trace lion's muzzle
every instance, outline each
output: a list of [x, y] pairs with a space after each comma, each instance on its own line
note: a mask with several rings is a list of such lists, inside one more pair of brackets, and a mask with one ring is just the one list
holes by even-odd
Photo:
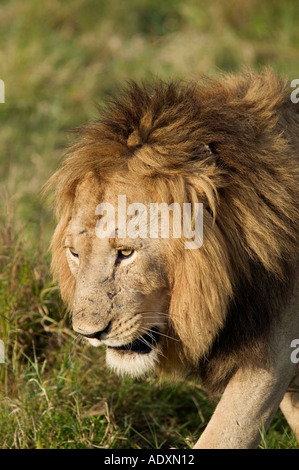
[[112, 322], [110, 320], [109, 322], [105, 328], [99, 331], [97, 331], [94, 333], [87, 334], [82, 332], [79, 332], [80, 334], [88, 339], [96, 339], [100, 341], [102, 341], [104, 338], [109, 332], [110, 331]]
[[150, 332], [143, 336], [138, 338], [134, 341], [125, 345], [114, 347], [110, 347], [110, 349], [120, 350], [125, 351], [132, 351], [141, 354], [147, 354], [151, 352], [153, 348], [157, 345], [160, 339], [160, 334], [158, 328], [155, 327], [150, 330]]

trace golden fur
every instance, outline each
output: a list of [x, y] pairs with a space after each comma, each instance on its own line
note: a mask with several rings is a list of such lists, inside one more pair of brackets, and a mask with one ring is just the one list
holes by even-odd
[[290, 101], [291, 90], [287, 81], [267, 70], [262, 73], [247, 72], [237, 75], [225, 75], [219, 80], [204, 78], [197, 83], [157, 83], [139, 86], [133, 83], [109, 101], [99, 120], [77, 130], [78, 137], [68, 150], [68, 156], [47, 184], [47, 189], [55, 187], [55, 204], [59, 222], [52, 241], [53, 270], [59, 280], [62, 296], [72, 310], [76, 281], [66, 257], [63, 241], [73, 218], [85, 218], [85, 226], [95, 227], [94, 206], [107, 198], [111, 201], [123, 190], [128, 198], [139, 201], [204, 203], [204, 242], [199, 250], [184, 250], [182, 239], [160, 240], [161, 246], [153, 245], [159, 254], [159, 269], [155, 270], [148, 260], [146, 271], [138, 274], [149, 277], [152, 292], [158, 292], [160, 285], [167, 293], [167, 320], [163, 317], [165, 335], [171, 338], [163, 340], [163, 354], [158, 360], [158, 368], [170, 372], [178, 370], [199, 376], [207, 389], [213, 392], [222, 391], [236, 371], [245, 367], [267, 367], [269, 336], [291, 298], [295, 280], [298, 257], [299, 192], [298, 188], [299, 106]]

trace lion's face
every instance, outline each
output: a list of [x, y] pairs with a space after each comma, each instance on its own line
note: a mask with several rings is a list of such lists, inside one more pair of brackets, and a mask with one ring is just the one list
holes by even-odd
[[[138, 224], [133, 213], [126, 212], [127, 236], [120, 235], [119, 195], [126, 196], [126, 207], [140, 203], [151, 217], [151, 203], [171, 205], [178, 200], [181, 208], [183, 202], [192, 200], [193, 192], [178, 191], [175, 198], [162, 178], [160, 187], [158, 180], [145, 179], [136, 186], [136, 174], [129, 171], [112, 175], [108, 181], [91, 172], [84, 176], [66, 204], [52, 241], [52, 269], [58, 275], [61, 294], [72, 312], [72, 324], [75, 331], [83, 336], [94, 346], [107, 345], [107, 364], [118, 373], [136, 376], [156, 371], [160, 373], [183, 375], [196, 368], [199, 359], [205, 355], [224, 322], [227, 300], [230, 294], [230, 282], [228, 278], [227, 254], [218, 243], [222, 235], [213, 224], [212, 217], [208, 211], [203, 212], [206, 241], [200, 249], [185, 249], [186, 238], [182, 227], [181, 237], [174, 236], [174, 214], [170, 210], [168, 223], [169, 237], [163, 237], [159, 220], [158, 236], [141, 236], [142, 229], [135, 238], [129, 230], [130, 223], [142, 226], [143, 217]], [[113, 207], [114, 230], [108, 231], [110, 220], [106, 217], [104, 226], [109, 236], [99, 237], [99, 224], [104, 218], [104, 213], [99, 213], [98, 206], [104, 203]], [[220, 270], [217, 262], [210, 262], [215, 255], [225, 268]], [[221, 289], [215, 291], [215, 284], [220, 285]], [[184, 216], [179, 222], [184, 223]]]
[[[107, 364], [119, 373], [127, 373], [131, 375], [140, 375], [153, 369], [158, 361], [163, 349], [163, 336], [167, 334], [168, 328], [167, 316], [169, 300], [169, 291], [165, 256], [162, 243], [150, 239], [107, 237], [100, 239], [95, 232], [99, 216], [95, 214], [99, 198], [95, 178], [89, 178], [79, 186], [71, 218], [63, 240], [64, 252], [69, 268], [76, 283], [72, 311], [72, 321], [74, 330], [84, 336], [94, 346], [107, 345]], [[116, 192], [106, 191], [103, 198], [105, 202], [115, 205]], [[135, 192], [131, 197], [140, 199], [142, 195]], [[118, 189], [124, 194], [127, 188]]]

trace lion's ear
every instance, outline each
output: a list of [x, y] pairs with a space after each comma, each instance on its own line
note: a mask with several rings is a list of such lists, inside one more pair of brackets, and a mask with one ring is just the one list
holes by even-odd
[[216, 142], [209, 142], [207, 145], [208, 148], [211, 155], [214, 155], [212, 156], [216, 157], [218, 153], [217, 144]]
[[216, 162], [216, 153], [217, 155], [216, 145], [213, 141], [209, 143], [205, 143], [200, 146], [195, 155], [191, 157], [190, 161], [199, 161], [203, 162], [207, 164], [211, 164], [212, 162]]
[[213, 155], [213, 151], [212, 149], [213, 143], [208, 143], [210, 144], [204, 144], [203, 147], [203, 151], [202, 153], [208, 157], [212, 157]]
[[218, 162], [217, 161], [217, 153], [218, 155], [217, 148], [217, 144], [214, 142], [210, 142], [206, 144], [203, 144], [201, 150], [200, 157], [202, 160], [207, 162], [209, 164]]

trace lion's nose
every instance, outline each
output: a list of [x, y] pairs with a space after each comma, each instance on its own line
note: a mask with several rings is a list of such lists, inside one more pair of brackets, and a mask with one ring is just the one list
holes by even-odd
[[105, 334], [108, 334], [111, 328], [111, 324], [112, 322], [110, 321], [105, 328], [100, 331], [94, 332], [96, 333], [89, 334], [79, 333], [83, 336], [90, 339], [96, 338], [95, 339], [101, 340]]

